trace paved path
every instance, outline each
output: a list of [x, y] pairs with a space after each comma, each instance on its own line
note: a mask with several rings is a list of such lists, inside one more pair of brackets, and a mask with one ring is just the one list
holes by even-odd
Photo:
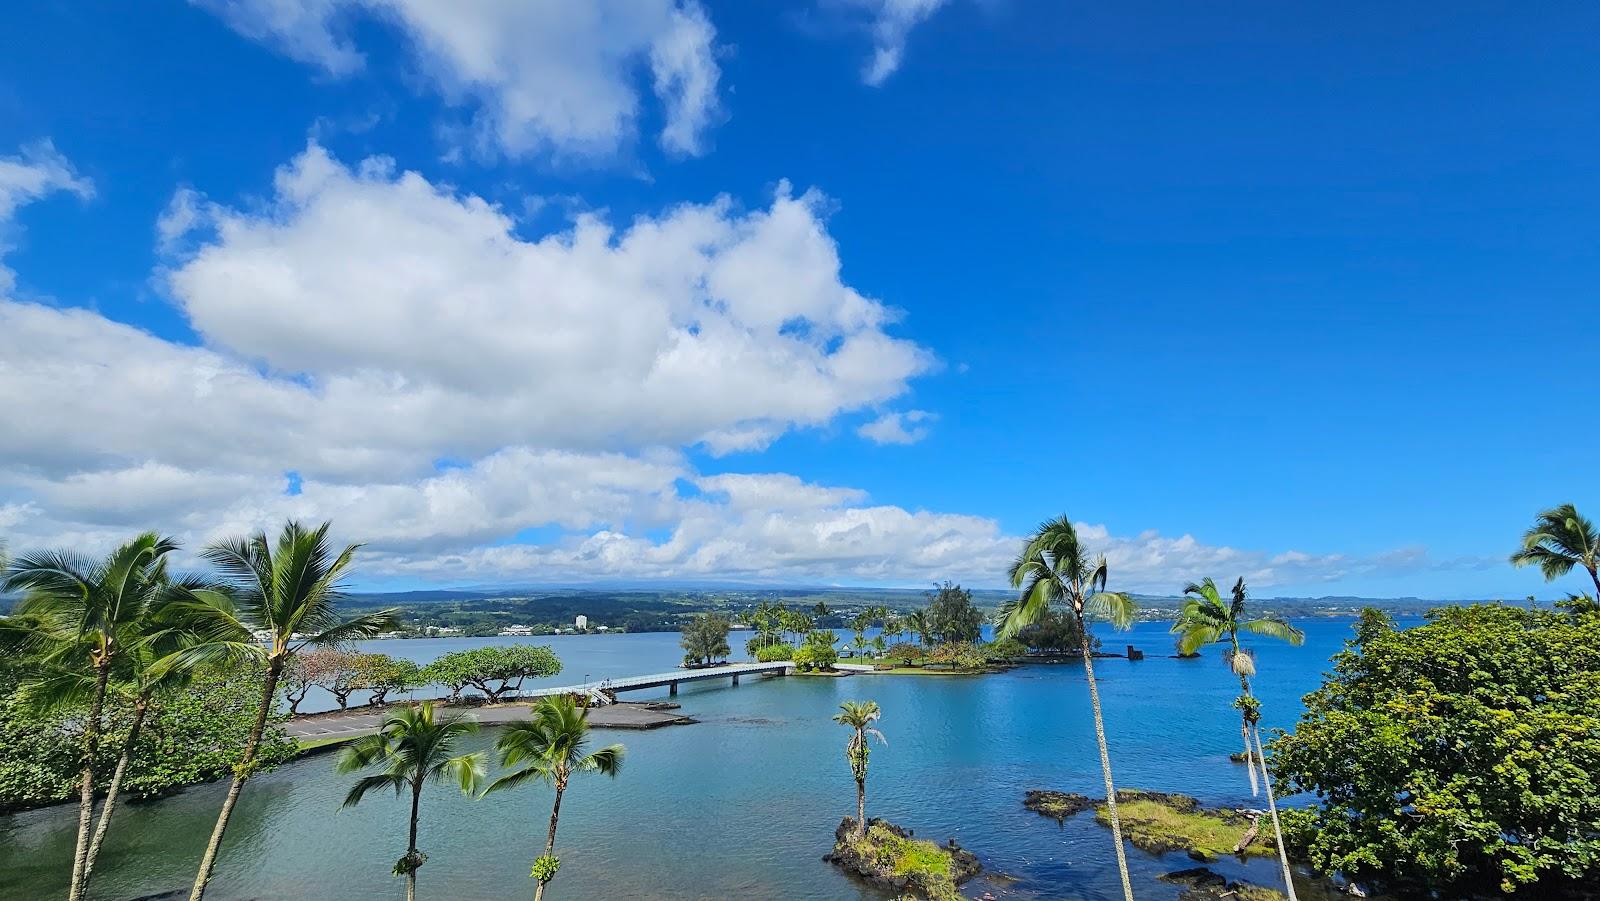
[[[520, 693], [518, 700], [503, 704], [455, 708], [481, 723], [488, 725], [503, 724], [526, 717], [532, 699], [563, 694], [585, 694], [599, 698], [602, 692], [615, 692], [667, 687], [675, 694], [677, 683], [729, 677], [736, 686], [741, 675], [782, 674], [793, 666], [788, 662], [758, 664], [738, 664], [589, 682], [573, 685], [531, 689]], [[384, 709], [359, 708], [346, 711], [294, 718], [285, 723], [285, 730], [291, 737], [304, 741], [357, 737], [377, 731], [385, 715]], [[589, 722], [595, 728], [639, 729], [695, 722], [675, 710], [651, 709], [650, 705], [619, 703], [590, 707]]]

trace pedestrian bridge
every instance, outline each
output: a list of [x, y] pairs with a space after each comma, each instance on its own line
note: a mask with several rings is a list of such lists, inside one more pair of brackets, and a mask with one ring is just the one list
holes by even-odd
[[667, 673], [606, 679], [565, 686], [558, 686], [528, 689], [518, 693], [522, 699], [570, 694], [585, 694], [602, 704], [610, 703], [618, 692], [668, 687], [670, 695], [677, 696], [679, 683], [730, 678], [732, 686], [737, 686], [742, 675], [783, 675], [795, 666], [787, 660], [767, 663], [735, 664], [694, 669], [683, 669]]

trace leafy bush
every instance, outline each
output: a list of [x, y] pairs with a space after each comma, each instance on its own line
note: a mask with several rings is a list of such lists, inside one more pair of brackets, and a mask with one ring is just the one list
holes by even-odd
[[838, 661], [838, 655], [833, 645], [835, 637], [831, 632], [821, 630], [808, 633], [804, 643], [796, 650], [793, 659], [800, 671], [831, 670]]
[[[228, 775], [238, 761], [254, 719], [261, 692], [259, 671], [245, 670], [201, 677], [186, 691], [159, 697], [149, 713], [125, 779], [124, 791], [135, 797], [149, 797]], [[76, 794], [82, 711], [72, 710], [42, 717], [25, 709], [15, 699], [16, 676], [0, 672], [0, 811], [29, 808], [63, 801]], [[104, 757], [99, 768], [102, 791], [126, 738], [129, 711], [118, 705], [108, 716], [108, 730], [102, 743]], [[277, 725], [282, 719], [275, 716], [265, 732], [257, 755], [264, 770], [293, 757], [297, 746]]]
[[793, 660], [796, 650], [793, 646], [781, 643], [767, 645], [759, 649], [756, 654], [757, 661], [763, 663]]
[[983, 646], [979, 649], [986, 660], [1003, 662], [1012, 659], [1026, 656], [1029, 649], [1018, 640], [1010, 638], [1002, 638]]
[[979, 651], [977, 647], [968, 642], [941, 644], [932, 650], [928, 658], [930, 663], [958, 670], [975, 670], [982, 669], [986, 663], [985, 655]]
[[902, 642], [891, 645], [888, 649], [886, 656], [892, 661], [904, 666], [921, 659], [924, 654], [924, 649], [915, 644], [907, 642]]
[[438, 684], [451, 688], [453, 697], [458, 696], [464, 687], [471, 686], [481, 692], [492, 702], [498, 702], [505, 693], [519, 690], [525, 678], [537, 678], [555, 675], [561, 671], [561, 663], [549, 647], [529, 645], [510, 645], [485, 647], [446, 654], [422, 669], [423, 684]]
[[1494, 605], [1436, 609], [1425, 625], [1399, 632], [1378, 611], [1368, 610], [1325, 684], [1304, 699], [1306, 710], [1294, 731], [1273, 741], [1272, 767], [1283, 791], [1316, 792], [1318, 805], [1286, 814], [1285, 834], [1305, 848], [1314, 866], [1390, 884], [1405, 894], [1434, 892], [1452, 897], [1497, 891], [1548, 897], [1600, 878], [1600, 615], [1569, 616]]

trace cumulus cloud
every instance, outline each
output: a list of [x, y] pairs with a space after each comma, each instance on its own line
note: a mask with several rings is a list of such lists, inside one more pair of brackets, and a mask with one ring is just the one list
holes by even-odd
[[705, 133], [721, 116], [715, 27], [695, 0], [591, 0], [575, 3], [482, 0], [444, 4], [435, 0], [194, 0], [243, 35], [339, 77], [361, 68], [363, 57], [342, 33], [343, 22], [364, 14], [390, 24], [402, 34], [428, 83], [449, 102], [475, 110], [474, 132], [483, 145], [515, 157], [544, 152], [570, 157], [611, 156], [632, 140], [639, 127], [642, 87], [647, 81], [662, 109], [661, 145], [671, 153], [697, 155], [705, 150]]
[[[58, 152], [50, 141], [46, 140], [23, 147], [19, 155], [0, 157], [0, 258], [11, 249], [8, 236], [12, 219], [18, 207], [57, 192], [68, 192], [86, 200], [95, 194], [92, 182], [78, 174], [70, 162]], [[0, 264], [0, 290], [10, 290], [15, 276], [10, 269]]]
[[933, 415], [920, 409], [902, 412], [887, 412], [857, 428], [858, 434], [877, 444], [891, 444], [908, 445], [922, 440], [930, 433], [927, 424], [933, 419]]

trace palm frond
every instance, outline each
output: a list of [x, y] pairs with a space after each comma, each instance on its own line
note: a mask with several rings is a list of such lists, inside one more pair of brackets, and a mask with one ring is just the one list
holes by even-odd
[[352, 787], [346, 796], [341, 806], [350, 807], [357, 805], [367, 793], [375, 789], [392, 789], [398, 796], [408, 784], [407, 779], [401, 773], [385, 772], [360, 778]]
[[1239, 631], [1285, 641], [1294, 646], [1298, 646], [1304, 643], [1304, 632], [1278, 617], [1266, 616], [1237, 623]]

